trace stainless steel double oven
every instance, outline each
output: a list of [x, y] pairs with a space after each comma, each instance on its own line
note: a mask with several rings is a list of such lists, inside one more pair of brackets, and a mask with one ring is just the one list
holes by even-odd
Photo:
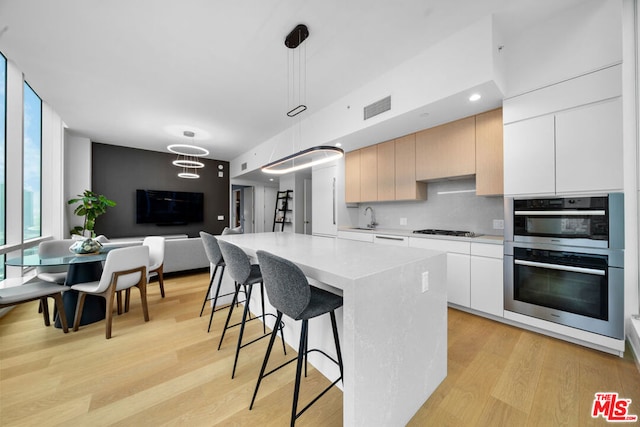
[[623, 260], [624, 249], [623, 206], [623, 193], [613, 193], [602, 196], [528, 199], [505, 198], [505, 279], [504, 306], [506, 310], [561, 324], [618, 339], [624, 339], [624, 295]]

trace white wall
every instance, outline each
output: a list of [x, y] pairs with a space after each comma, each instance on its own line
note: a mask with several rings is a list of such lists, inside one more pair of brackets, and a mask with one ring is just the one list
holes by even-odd
[[[361, 130], [402, 115], [457, 93], [493, 80], [494, 76], [493, 45], [493, 20], [487, 17], [429, 48], [419, 55], [397, 66], [371, 82], [363, 82], [363, 86], [325, 108], [308, 116], [298, 124], [260, 144], [231, 161], [231, 177], [236, 177], [256, 169], [272, 160], [283, 157], [301, 149], [329, 143]], [[392, 95], [392, 109], [364, 122], [362, 115], [363, 107], [388, 95]], [[390, 137], [397, 137], [419, 129], [413, 129]], [[241, 170], [242, 163], [247, 163], [246, 171]], [[299, 142], [298, 133], [303, 136], [304, 142]]]
[[63, 145], [64, 125], [59, 115], [47, 103], [42, 102], [42, 167], [41, 200], [42, 212], [42, 235], [49, 235], [57, 239], [61, 239], [67, 236], [64, 226], [65, 220], [64, 215], [67, 197], [66, 199], [63, 189], [65, 163], [64, 158]]
[[[640, 259], [640, 123], [638, 107], [640, 100], [640, 88], [638, 82], [638, 77], [640, 69], [640, 12], [638, 8], [638, 2], [633, 0], [623, 1], [624, 12], [622, 25], [623, 43], [623, 131], [625, 206], [625, 315], [640, 313], [640, 270], [638, 266]], [[633, 330], [630, 319], [627, 319], [627, 335]]]
[[[66, 201], [82, 193], [87, 189], [91, 189], [91, 142], [88, 138], [76, 136], [66, 130], [64, 142], [64, 200]], [[70, 231], [73, 227], [82, 225], [82, 219], [73, 214], [74, 207], [65, 203], [64, 210], [65, 214], [64, 227], [64, 237], [68, 239]]]
[[[12, 61], [8, 60], [7, 64], [6, 139], [6, 170], [5, 174], [6, 204], [6, 233], [5, 238], [6, 244], [21, 244], [23, 237], [22, 209], [23, 195], [23, 186], [22, 182], [23, 170], [23, 120], [22, 116], [23, 102], [23, 74]], [[19, 276], [17, 268], [6, 268], [7, 277]]]
[[564, 80], [622, 61], [621, 0], [588, 0], [553, 16], [548, 20], [541, 22], [530, 28], [525, 29], [519, 34], [505, 41], [503, 50], [505, 59], [506, 85], [506, 98]]

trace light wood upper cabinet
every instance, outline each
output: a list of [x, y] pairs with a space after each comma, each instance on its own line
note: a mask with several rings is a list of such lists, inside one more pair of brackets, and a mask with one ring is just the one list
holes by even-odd
[[427, 180], [471, 175], [475, 174], [476, 157], [475, 136], [475, 115], [421, 131], [416, 134], [416, 180]]
[[426, 183], [416, 181], [415, 158], [416, 154], [415, 139], [415, 134], [411, 134], [395, 140], [395, 200], [426, 200], [427, 194], [427, 190]]
[[360, 202], [378, 201], [377, 181], [378, 183], [377, 152], [377, 145], [370, 146], [360, 149]]
[[475, 131], [476, 133], [476, 195], [502, 195], [504, 183], [503, 162], [503, 129], [502, 108], [476, 115]]
[[347, 203], [401, 200], [427, 200], [427, 184], [421, 181], [468, 176], [476, 174], [477, 195], [499, 195], [503, 193], [503, 131], [502, 108], [465, 118], [389, 141], [350, 152], [345, 155], [346, 181], [345, 198]]
[[396, 200], [396, 172], [395, 149], [395, 141], [391, 140], [383, 143], [377, 144], [377, 200], [381, 201]]
[[360, 202], [360, 149], [345, 153], [345, 203], [356, 203]]

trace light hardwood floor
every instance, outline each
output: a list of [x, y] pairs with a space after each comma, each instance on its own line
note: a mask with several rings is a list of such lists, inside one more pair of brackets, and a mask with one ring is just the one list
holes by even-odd
[[[216, 348], [226, 311], [217, 312], [211, 334], [206, 332], [209, 312], [198, 318], [202, 299], [208, 283], [208, 274], [202, 274], [168, 277], [165, 282], [166, 299], [160, 298], [157, 282], [151, 283], [149, 289], [150, 322], [143, 321], [138, 295], [133, 290], [131, 312], [114, 317], [112, 340], [104, 339], [104, 322], [95, 323], [65, 335], [61, 330], [44, 326], [35, 303], [19, 306], [0, 320], [0, 425], [146, 426], [173, 425], [205, 426], [220, 425], [288, 425], [295, 368], [293, 364], [264, 380], [255, 408], [249, 412], [248, 407], [267, 342], [261, 341], [242, 350], [235, 380], [230, 379], [237, 331], [229, 331], [220, 352]], [[590, 413], [595, 391], [613, 391], [632, 400], [630, 413], [640, 415], [640, 376], [628, 349], [623, 359], [508, 326], [455, 310], [449, 309], [448, 376], [410, 422], [409, 426], [569, 426], [606, 425], [603, 419], [592, 420]], [[335, 387], [299, 419], [299, 426], [338, 426], [342, 424], [342, 393]], [[300, 394], [304, 403], [329, 382], [312, 368]], [[261, 333], [259, 322], [250, 322], [247, 336]], [[281, 352], [274, 350], [274, 364], [285, 359]]]

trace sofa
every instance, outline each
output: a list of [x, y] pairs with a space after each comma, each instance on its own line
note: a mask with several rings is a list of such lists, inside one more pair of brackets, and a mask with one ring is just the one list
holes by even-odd
[[[179, 235], [165, 235], [165, 240], [164, 273], [169, 273], [200, 269], [209, 268], [209, 261], [206, 255], [201, 238], [190, 238], [184, 233]], [[139, 237], [108, 239], [103, 236], [99, 236], [95, 239], [100, 241], [104, 247], [118, 247], [138, 245], [142, 244], [144, 237]]]

